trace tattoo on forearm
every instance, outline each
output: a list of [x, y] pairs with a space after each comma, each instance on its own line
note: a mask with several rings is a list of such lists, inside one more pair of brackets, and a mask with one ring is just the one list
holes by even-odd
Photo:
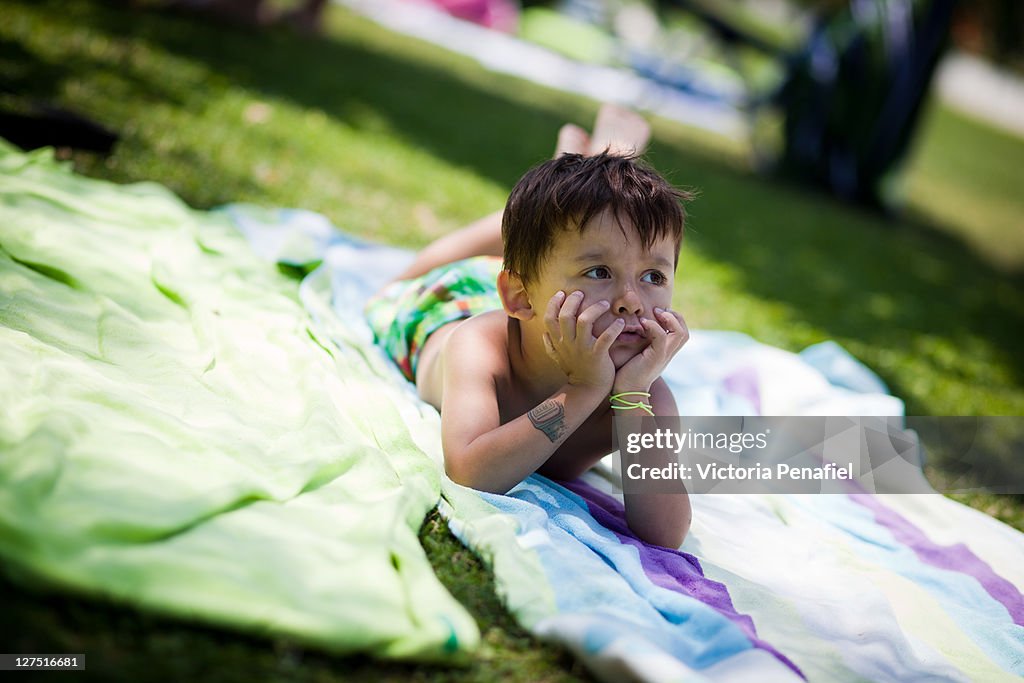
[[528, 412], [527, 414], [534, 427], [541, 431], [554, 443], [563, 435], [566, 429], [564, 408], [561, 403], [553, 399], [548, 399]]

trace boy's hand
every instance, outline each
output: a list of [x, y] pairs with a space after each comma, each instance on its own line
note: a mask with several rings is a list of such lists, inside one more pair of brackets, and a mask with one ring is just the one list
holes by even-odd
[[615, 367], [608, 350], [624, 328], [624, 323], [620, 318], [595, 339], [593, 332], [593, 324], [610, 306], [609, 301], [599, 301], [578, 312], [584, 297], [583, 292], [575, 291], [567, 296], [560, 290], [549, 301], [544, 318], [545, 326], [544, 343], [548, 354], [566, 375], [570, 384], [593, 387], [608, 392], [615, 378]]
[[651, 384], [658, 378], [675, 355], [689, 339], [689, 332], [684, 319], [677, 312], [655, 308], [655, 317], [659, 320], [644, 319], [640, 320], [652, 342], [648, 346], [619, 369], [615, 375], [613, 393], [632, 391], [649, 391]]

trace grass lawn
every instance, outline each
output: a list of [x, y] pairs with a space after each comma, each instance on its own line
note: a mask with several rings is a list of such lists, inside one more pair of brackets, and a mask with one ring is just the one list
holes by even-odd
[[[122, 138], [111, 157], [72, 154], [76, 169], [88, 175], [124, 182], [152, 180], [168, 186], [196, 208], [241, 201], [315, 209], [354, 234], [415, 248], [503, 204], [509, 188], [526, 168], [550, 155], [556, 129], [567, 119], [589, 126], [598, 103], [486, 72], [472, 61], [393, 34], [339, 8], [329, 9], [327, 37], [307, 40], [280, 30], [257, 32], [211, 24], [184, 15], [124, 9], [116, 3], [0, 0], [0, 105], [19, 108], [35, 97], [79, 111], [118, 131]], [[903, 219], [892, 219], [850, 208], [789, 184], [752, 175], [737, 144], [658, 119], [649, 159], [676, 183], [698, 189], [679, 271], [675, 303], [694, 328], [732, 328], [791, 351], [833, 338], [881, 375], [912, 415], [1024, 415], [1024, 358], [1018, 341], [1024, 328], [1024, 202], [1019, 179], [1024, 143], [932, 105], [907, 173], [908, 208]], [[435, 515], [428, 518], [420, 537], [442, 581], [477, 616], [486, 644], [465, 668], [442, 669], [333, 657], [159, 619], [122, 608], [69, 598], [26, 596], [5, 581], [0, 587], [19, 630], [4, 634], [9, 651], [88, 652], [90, 677], [124, 680], [145, 678], [157, 662], [161, 678], [192, 678], [215, 671], [225, 680], [574, 680], [585, 676], [561, 651], [535, 643], [504, 614], [482, 566], [452, 538]], [[975, 494], [956, 497], [1024, 530], [1024, 507], [1018, 499]]]

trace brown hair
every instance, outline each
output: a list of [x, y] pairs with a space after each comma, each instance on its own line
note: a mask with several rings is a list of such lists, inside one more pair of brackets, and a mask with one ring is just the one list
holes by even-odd
[[567, 153], [536, 166], [525, 174], [513, 188], [505, 207], [502, 223], [505, 269], [520, 276], [525, 283], [534, 282], [538, 276], [543, 259], [548, 255], [559, 232], [573, 227], [582, 233], [589, 221], [605, 209], [610, 209], [622, 228], [623, 218], [628, 218], [637, 231], [645, 248], [649, 248], [658, 239], [671, 236], [675, 242], [677, 257], [682, 238], [685, 216], [682, 202], [692, 200], [693, 194], [673, 187], [653, 169], [635, 156], [622, 156], [605, 153], [589, 156]]

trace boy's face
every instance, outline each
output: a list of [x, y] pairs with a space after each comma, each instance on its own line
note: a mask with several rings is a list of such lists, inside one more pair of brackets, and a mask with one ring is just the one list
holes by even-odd
[[604, 211], [592, 219], [582, 232], [567, 229], [559, 234], [551, 251], [542, 264], [537, 280], [527, 288], [540, 327], [546, 306], [560, 289], [567, 295], [579, 290], [585, 296], [578, 310], [581, 314], [587, 307], [602, 300], [609, 301], [610, 307], [593, 325], [593, 335], [598, 337], [619, 317], [626, 325], [609, 352], [617, 370], [651, 343], [640, 323], [640, 317], [655, 320], [654, 307], [670, 310], [674, 283], [674, 266], [677, 253], [673, 238], [657, 239], [648, 251], [644, 249], [639, 235], [626, 217], [621, 227], [610, 211]]

